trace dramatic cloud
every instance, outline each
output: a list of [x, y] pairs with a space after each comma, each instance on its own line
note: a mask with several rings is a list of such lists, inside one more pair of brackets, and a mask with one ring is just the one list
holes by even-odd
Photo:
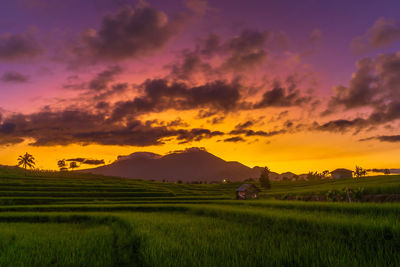
[[283, 107], [300, 106], [307, 103], [311, 101], [311, 97], [307, 96], [302, 96], [300, 91], [298, 89], [288, 90], [277, 85], [271, 90], [267, 91], [263, 94], [262, 98], [259, 102], [254, 105], [254, 108], [277, 107]]
[[177, 135], [177, 140], [181, 140], [180, 144], [181, 144], [193, 141], [199, 141], [206, 138], [211, 138], [211, 137], [224, 135], [224, 133], [219, 131], [210, 131], [209, 129], [195, 128], [196, 129], [188, 130], [190, 131], [181, 129], [176, 131]]
[[[205, 128], [188, 129], [188, 125], [179, 120], [164, 122], [156, 120], [143, 122], [138, 120], [139, 116], [155, 112], [161, 112], [169, 110], [199, 110], [202, 118], [214, 116], [215, 124], [224, 119], [226, 113], [265, 107], [277, 107], [293, 105], [299, 105], [307, 100], [301, 96], [295, 86], [289, 86], [288, 90], [283, 90], [282, 96], [270, 98], [269, 90], [263, 98], [263, 105], [258, 103], [254, 104], [245, 101], [245, 97], [241, 95], [242, 85], [236, 80], [230, 82], [222, 80], [218, 80], [198, 86], [192, 86], [182, 82], [170, 82], [165, 79], [157, 79], [149, 80], [136, 87], [139, 95], [130, 100], [116, 102], [115, 104], [107, 102], [107, 98], [112, 95], [127, 90], [128, 84], [112, 84], [115, 76], [121, 72], [121, 67], [111, 67], [96, 75], [86, 87], [90, 103], [90, 106], [84, 100], [64, 109], [55, 109], [49, 106], [38, 112], [30, 114], [13, 114], [3, 119], [0, 125], [0, 135], [1, 143], [21, 142], [25, 139], [33, 139], [32, 146], [47, 146], [77, 144], [124, 145], [140, 146], [161, 145], [168, 141], [175, 140], [182, 144], [225, 135], [223, 132]], [[238, 125], [229, 135], [258, 136], [266, 137], [286, 133], [282, 130], [269, 132], [249, 129], [257, 120]]]
[[117, 83], [110, 86], [114, 81], [116, 77], [124, 71], [120, 66], [116, 65], [117, 66], [110, 66], [103, 71], [96, 74], [93, 78], [86, 82], [82, 82], [79, 80], [79, 76], [75, 75], [67, 78], [67, 83], [63, 85], [63, 89], [69, 89], [82, 91], [86, 91], [92, 95], [98, 93], [95, 97], [99, 100], [120, 92], [120, 93], [124, 91], [128, 85], [125, 83]]
[[400, 135], [393, 135], [389, 136], [381, 136], [371, 137], [358, 140], [360, 141], [364, 141], [377, 140], [383, 142], [389, 142], [393, 143], [400, 142]]
[[378, 81], [379, 78], [375, 72], [375, 63], [371, 58], [366, 58], [357, 62], [357, 72], [353, 74], [352, 78], [348, 87], [344, 86], [337, 86], [334, 88], [335, 94], [331, 99], [329, 103], [329, 110], [333, 111], [338, 106], [343, 106], [348, 109], [372, 105], [376, 103], [378, 94], [380, 90]]
[[137, 97], [130, 101], [122, 101], [117, 103], [112, 115], [112, 120], [119, 120], [130, 115], [136, 115], [148, 112], [160, 112], [169, 109], [183, 110], [201, 108], [208, 108], [223, 111], [228, 111], [237, 109], [240, 103], [240, 85], [236, 83], [228, 83], [225, 81], [217, 81], [200, 86], [190, 87], [183, 83], [169, 83], [164, 79], [159, 79], [155, 80], [147, 80], [141, 87], [144, 92], [143, 96]]
[[317, 130], [335, 132], [344, 132], [351, 129], [360, 129], [367, 126], [368, 122], [364, 119], [360, 118], [357, 118], [353, 120], [347, 120], [341, 119], [330, 121], [321, 125], [316, 127]]
[[97, 103], [96, 107], [99, 109], [105, 109], [109, 104], [106, 102], [110, 97], [115, 96], [119, 96], [123, 93], [127, 91], [129, 87], [129, 83], [116, 83], [111, 86], [111, 88], [101, 91], [101, 93], [94, 96], [93, 98], [96, 102]]
[[0, 133], [6, 134], [10, 134], [11, 133], [15, 130], [16, 126], [16, 125], [12, 123], [5, 122], [0, 125]]
[[229, 133], [229, 134], [234, 135], [244, 135], [249, 137], [250, 136], [257, 136], [268, 137], [277, 135], [281, 134], [286, 133], [286, 130], [273, 131], [269, 132], [259, 130], [257, 131], [252, 130], [248, 129], [244, 129], [240, 130], [234, 130]]
[[106, 70], [102, 72], [97, 74], [96, 77], [89, 82], [89, 87], [91, 90], [100, 91], [106, 89], [111, 82], [114, 81], [115, 77], [122, 72], [122, 68], [119, 66], [113, 66], [111, 67], [110, 67]]
[[0, 61], [13, 61], [31, 59], [41, 54], [43, 51], [37, 41], [33, 32], [28, 30], [27, 32], [19, 34], [6, 34], [0, 35]]
[[83, 42], [91, 56], [95, 58], [114, 60], [118, 60], [130, 58], [138, 58], [163, 48], [171, 38], [179, 32], [183, 21], [182, 17], [170, 19], [165, 13], [149, 6], [143, 2], [140, 2], [135, 9], [129, 6], [121, 7], [117, 14], [113, 15], [108, 15], [103, 18], [100, 28], [97, 31], [92, 29], [84, 33]]
[[235, 137], [228, 138], [223, 140], [225, 142], [232, 142], [234, 143], [239, 142], [245, 142], [245, 139], [241, 138], [243, 137], [237, 136]]
[[[78, 144], [120, 145], [143, 146], [161, 145], [166, 142], [175, 141], [181, 144], [222, 136], [221, 141], [228, 142], [242, 142], [247, 137], [267, 137], [287, 133], [292, 125], [286, 125], [284, 131], [272, 125], [270, 131], [255, 128], [262, 125], [253, 119], [238, 125], [231, 131], [221, 131], [201, 125], [193, 127], [179, 119], [170, 122], [145, 117], [163, 112], [192, 111], [208, 125], [217, 125], [237, 112], [250, 112], [256, 109], [306, 106], [312, 99], [309, 92], [305, 93], [298, 89], [296, 79], [288, 76], [283, 86], [278, 81], [271, 84], [268, 78], [250, 79], [253, 71], [264, 66], [270, 53], [270, 42], [278, 35], [262, 30], [246, 29], [231, 37], [213, 34], [197, 42], [195, 48], [183, 50], [172, 64], [164, 65], [164, 74], [155, 74], [157, 78], [150, 78], [140, 84], [135, 80], [135, 84], [120, 82], [117, 77], [124, 71], [136, 67], [129, 62], [118, 62], [121, 60], [137, 58], [148, 55], [163, 48], [181, 29], [186, 19], [184, 15], [169, 18], [165, 13], [141, 2], [134, 8], [127, 6], [122, 7], [115, 13], [103, 17], [99, 27], [85, 32], [79, 41], [68, 43], [68, 48], [73, 48], [78, 61], [92, 61], [101, 71], [89, 78], [84, 74], [71, 73], [64, 88], [75, 89], [79, 92], [66, 92], [66, 99], [60, 99], [61, 106], [50, 105], [32, 114], [12, 113], [0, 122], [0, 144], [17, 143], [29, 140], [33, 146], [48, 146]], [[203, 13], [208, 7], [205, 1], [196, 0], [186, 2], [186, 6], [197, 13]], [[23, 76], [16, 73], [9, 74], [7, 80], [23, 82]], [[321, 32], [315, 31], [313, 39], [318, 39]], [[84, 163], [88, 159], [80, 158], [74, 160]]]
[[29, 138], [34, 140], [30, 145], [37, 146], [47, 146], [77, 144], [86, 145], [90, 144], [111, 145], [125, 145], [140, 146], [159, 145], [164, 144], [163, 138], [175, 138], [181, 143], [185, 143], [193, 141], [199, 141], [205, 138], [211, 138], [225, 133], [202, 128], [186, 129], [178, 129], [168, 126], [152, 126], [152, 122], [144, 123], [134, 119], [124, 123], [108, 121], [106, 114], [98, 113], [94, 113], [87, 110], [73, 108], [60, 111], [54, 111], [47, 109], [29, 115], [15, 114], [4, 119], [0, 124], [0, 144], [21, 143], [24, 139]]
[[[271, 33], [264, 31], [259, 31], [251, 29], [245, 29], [237, 36], [221, 41], [222, 37], [215, 34], [210, 34], [207, 38], [199, 40], [194, 50], [184, 50], [179, 61], [167, 66], [171, 70], [170, 77], [182, 80], [190, 80], [195, 78], [202, 74], [204, 79], [208, 79], [214, 75], [218, 75], [223, 76], [232, 73], [236, 74], [250, 71], [257, 67], [259, 67], [267, 61], [269, 53], [267, 47], [267, 43], [270, 38]], [[217, 61], [219, 64], [212, 64], [213, 61]]]
[[312, 128], [319, 130], [325, 131], [340, 132], [344, 132], [350, 130], [356, 130], [357, 133], [362, 129], [367, 127], [380, 125], [400, 119], [400, 102], [391, 102], [385, 106], [381, 106], [373, 111], [368, 117], [364, 118], [359, 117], [351, 120], [341, 119], [330, 121], [321, 125], [317, 125]]
[[232, 69], [238, 71], [244, 71], [255, 67], [260, 65], [266, 61], [268, 57], [268, 53], [265, 49], [266, 44], [269, 37], [269, 32], [261, 32], [253, 30], [243, 30], [240, 35], [231, 39], [227, 44], [223, 46], [224, 51], [229, 53], [230, 55], [226, 60], [222, 67], [224, 69]]
[[93, 165], [100, 165], [105, 164], [105, 163], [104, 159], [99, 160], [95, 159], [79, 158], [74, 158], [70, 159], [66, 159], [66, 161], [71, 161], [78, 162], [82, 164]]
[[170, 66], [171, 70], [171, 76], [176, 79], [183, 80], [191, 80], [195, 75], [202, 74], [210, 74], [212, 69], [211, 64], [204, 62], [199, 54], [194, 52], [184, 52], [182, 58], [182, 62], [177, 63]]
[[202, 56], [208, 57], [212, 57], [213, 56], [217, 53], [221, 52], [222, 48], [221, 43], [221, 38], [219, 35], [215, 34], [209, 34], [209, 35], [205, 40], [201, 41], [200, 45], [199, 52]]
[[351, 110], [357, 108], [367, 108], [371, 110], [370, 114], [364, 118], [359, 117], [351, 120], [339, 120], [328, 122], [318, 128], [324, 130], [343, 131], [349, 129], [359, 129], [370, 126], [374, 126], [400, 119], [400, 52], [391, 54], [381, 54], [374, 59], [368, 58], [360, 60], [357, 64], [357, 71], [352, 77], [349, 86], [340, 86], [336, 87], [336, 94], [331, 98], [327, 109], [323, 114], [330, 114], [337, 111], [340, 107], [346, 110]]
[[366, 52], [372, 49], [383, 48], [387, 47], [396, 41], [400, 40], [400, 22], [393, 19], [379, 18], [369, 30], [362, 36], [357, 37], [351, 42], [351, 47], [355, 52], [360, 53]]
[[24, 83], [28, 81], [29, 80], [29, 76], [27, 76], [18, 72], [14, 71], [6, 71], [0, 78], [1, 81], [9, 83]]
[[249, 121], [251, 120], [247, 121], [246, 122], [237, 124], [235, 127], [236, 130], [242, 130], [250, 127], [254, 125], [256, 123], [253, 121]]
[[[229, 132], [230, 135], [242, 135], [247, 137], [256, 136], [265, 137], [269, 137], [286, 133], [288, 131], [283, 129], [268, 132], [260, 130], [256, 130], [248, 129], [251, 127], [255, 125], [260, 119], [256, 120], [249, 120], [243, 123], [240, 123], [235, 126], [235, 129]], [[285, 125], [288, 129], [292, 126], [287, 124]]]

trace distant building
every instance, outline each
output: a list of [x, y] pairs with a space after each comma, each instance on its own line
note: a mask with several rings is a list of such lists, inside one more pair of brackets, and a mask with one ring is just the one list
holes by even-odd
[[249, 199], [253, 199], [258, 198], [258, 195], [260, 191], [259, 187], [258, 189], [254, 184], [242, 184], [236, 191], [236, 199], [242, 199], [240, 200]]
[[353, 171], [346, 169], [341, 168], [333, 171], [331, 173], [333, 179], [348, 178], [352, 178], [353, 176]]

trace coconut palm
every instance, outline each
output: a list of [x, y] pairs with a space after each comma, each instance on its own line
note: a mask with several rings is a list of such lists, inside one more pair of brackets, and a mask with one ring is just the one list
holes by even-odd
[[35, 164], [35, 158], [30, 154], [26, 152], [25, 155], [22, 156], [22, 155], [18, 157], [18, 165], [16, 166], [22, 166], [25, 170], [25, 176], [26, 174], [26, 170], [29, 166], [29, 168], [34, 168]]

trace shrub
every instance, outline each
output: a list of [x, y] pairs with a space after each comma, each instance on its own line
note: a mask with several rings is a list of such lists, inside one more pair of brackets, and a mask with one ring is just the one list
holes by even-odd
[[265, 167], [262, 172], [260, 176], [259, 181], [262, 187], [267, 188], [265, 189], [270, 189], [271, 187], [270, 178], [269, 180], [269, 175], [270, 171], [268, 167]]

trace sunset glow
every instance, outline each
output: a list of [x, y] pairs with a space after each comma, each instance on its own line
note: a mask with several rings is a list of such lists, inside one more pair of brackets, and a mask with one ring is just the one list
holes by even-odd
[[[346, 168], [353, 169], [357, 164], [367, 168], [399, 168], [400, 138], [400, 26], [398, 1], [246, 1], [173, 0], [121, 1], [103, 0], [95, 1], [8, 0], [0, 2], [0, 165], [16, 165], [17, 156], [28, 152], [36, 157], [38, 169], [57, 169], [57, 160], [72, 158], [104, 159], [107, 165], [118, 157], [142, 150], [162, 154], [190, 147], [204, 147], [211, 153], [228, 161], [238, 161], [248, 166], [268, 166], [272, 171], [301, 173]], [[93, 165], [81, 165], [87, 169]]]

